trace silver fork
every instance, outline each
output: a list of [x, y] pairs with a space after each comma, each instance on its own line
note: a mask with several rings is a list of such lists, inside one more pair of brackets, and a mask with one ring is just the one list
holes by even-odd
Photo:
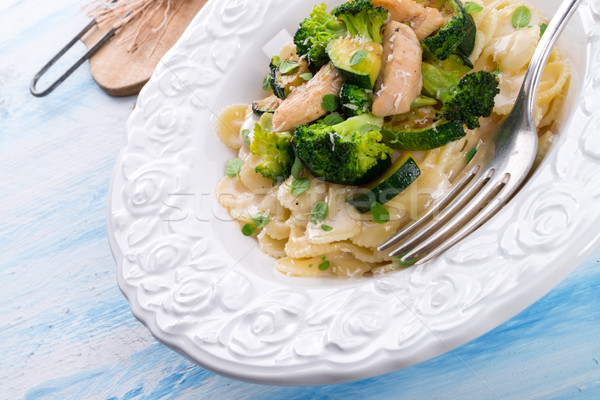
[[470, 161], [471, 165], [450, 192], [417, 221], [400, 231], [378, 247], [379, 251], [386, 250], [398, 244], [401, 244], [390, 252], [390, 256], [400, 256], [400, 260], [404, 262], [415, 261], [419, 264], [434, 258], [455, 244], [476, 229], [493, 215], [515, 192], [524, 181], [534, 162], [538, 144], [538, 136], [534, 121], [535, 99], [540, 79], [554, 43], [579, 4], [581, 0], [567, 0], [560, 5], [542, 37], [532, 58], [512, 111], [496, 130], [493, 143], [486, 153], [480, 152]]

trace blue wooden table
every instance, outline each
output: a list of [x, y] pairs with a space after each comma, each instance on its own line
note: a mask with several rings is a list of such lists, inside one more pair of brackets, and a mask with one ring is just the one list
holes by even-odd
[[[0, 5], [0, 227], [0, 298], [3, 306], [0, 318], [0, 399], [301, 399], [305, 398], [426, 399], [600, 399], [600, 249], [561, 284], [529, 308], [482, 337], [454, 351], [414, 367], [359, 382], [313, 387], [274, 387], [240, 382], [210, 373], [157, 342], [131, 314], [128, 304], [116, 286], [115, 265], [108, 245], [105, 220], [107, 193], [112, 169], [123, 139], [125, 123], [136, 98], [110, 98], [95, 85], [85, 65], [51, 95], [40, 99], [29, 95], [28, 84], [34, 73], [88, 21], [80, 9], [85, 0], [1, 0]], [[65, 62], [72, 62], [77, 55], [70, 53]], [[80, 42], [74, 51], [84, 50]]]

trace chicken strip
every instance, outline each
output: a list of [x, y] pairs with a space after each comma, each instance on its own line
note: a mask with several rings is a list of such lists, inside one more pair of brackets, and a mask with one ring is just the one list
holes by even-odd
[[424, 6], [412, 0], [371, 0], [375, 6], [380, 6], [388, 10], [392, 20], [400, 22], [409, 22], [420, 42], [441, 28], [444, 24], [444, 18], [438, 9]]
[[299, 86], [284, 100], [281, 103], [275, 112], [272, 120], [274, 132], [279, 132], [291, 130], [300, 125], [304, 125], [313, 121], [325, 115], [327, 111], [323, 109], [321, 105], [324, 96], [328, 94], [339, 96], [340, 91], [343, 81], [336, 70], [331, 64], [327, 64], [320, 69], [309, 81]]
[[390, 21], [384, 26], [383, 35], [383, 67], [375, 86], [376, 90], [372, 108], [373, 114], [380, 117], [405, 113], [409, 111], [412, 103], [421, 93], [422, 85], [421, 67], [422, 57], [422, 48], [413, 30], [405, 24], [395, 21]]

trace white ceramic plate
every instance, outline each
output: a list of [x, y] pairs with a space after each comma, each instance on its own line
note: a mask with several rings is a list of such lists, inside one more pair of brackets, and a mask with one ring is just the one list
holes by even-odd
[[[282, 28], [293, 34], [300, 19], [307, 15], [315, 1], [255, 0], [211, 0], [160, 64], [150, 82], [144, 88], [128, 123], [126, 139], [115, 169], [109, 197], [108, 218], [109, 239], [118, 267], [118, 282], [136, 317], [161, 341], [210, 370], [239, 379], [272, 384], [322, 384], [366, 378], [422, 362], [472, 340], [524, 309], [564, 278], [599, 244], [600, 190], [600, 93], [600, 6], [598, 1], [582, 5], [561, 39], [563, 53], [572, 60], [573, 76], [560, 138], [531, 180], [497, 216], [434, 262], [377, 278], [348, 281], [281, 277], [273, 270], [273, 260], [259, 251], [255, 240], [242, 236], [239, 227], [215, 201], [214, 187], [223, 175], [225, 162], [234, 155], [218, 141], [213, 129], [213, 115], [230, 103], [248, 102], [258, 97], [270, 54], [274, 54], [283, 37]], [[558, 1], [530, 2], [549, 16]]]

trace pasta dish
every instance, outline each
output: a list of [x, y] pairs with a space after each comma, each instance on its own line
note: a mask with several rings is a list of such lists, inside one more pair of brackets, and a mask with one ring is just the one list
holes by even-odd
[[[534, 9], [516, 0], [481, 0], [464, 3], [458, 0], [352, 0], [328, 10], [325, 4], [317, 4], [299, 24], [293, 39], [265, 64], [265, 78], [255, 82], [257, 90], [261, 84], [265, 95], [250, 104], [232, 105], [221, 112], [216, 125], [217, 136], [237, 155], [225, 164], [225, 175], [216, 188], [217, 200], [240, 225], [241, 234], [255, 237], [261, 250], [276, 259], [275, 266], [280, 273], [297, 276], [327, 276], [356, 277], [392, 271], [409, 266], [376, 248], [446, 193], [477, 152], [484, 150], [496, 125], [511, 111], [530, 60], [546, 25], [546, 19]], [[570, 75], [569, 64], [555, 48], [544, 71], [537, 96], [535, 120], [539, 135], [538, 160], [542, 159], [554, 140], [556, 121], [565, 97]]]

